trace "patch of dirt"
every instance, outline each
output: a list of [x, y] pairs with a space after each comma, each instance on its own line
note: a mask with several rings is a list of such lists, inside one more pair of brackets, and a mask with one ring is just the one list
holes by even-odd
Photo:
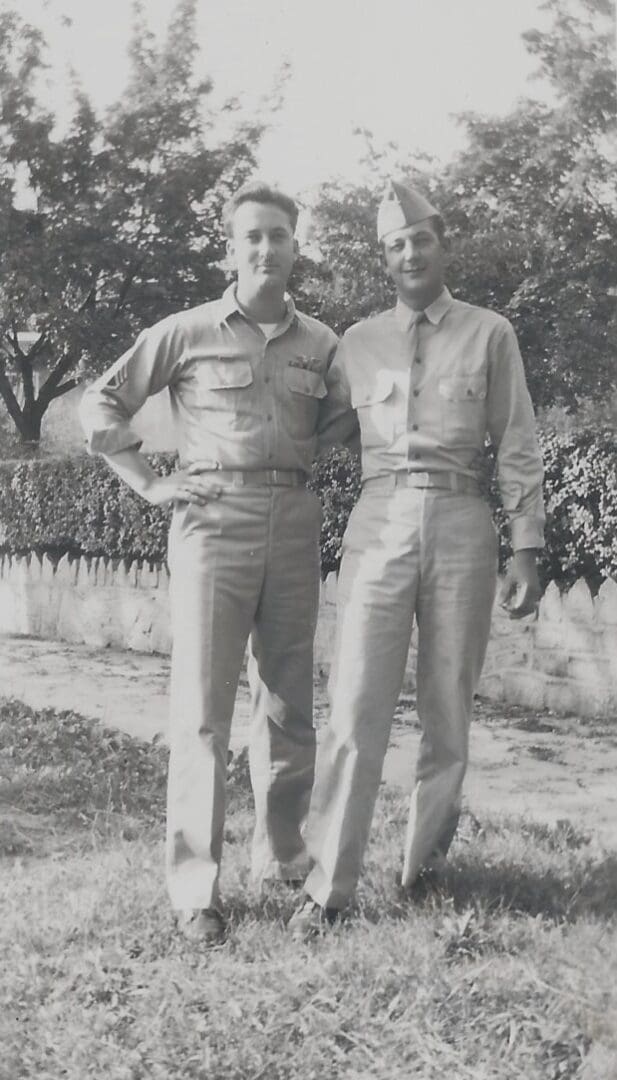
[[[480, 819], [483, 814], [518, 815], [550, 825], [570, 821], [575, 829], [589, 832], [604, 845], [617, 848], [617, 722], [566, 716], [477, 699], [471, 735], [471, 758], [464, 791], [464, 806]], [[36, 708], [71, 709], [146, 740], [165, 735], [167, 728], [167, 688], [170, 658], [25, 638], [0, 637], [0, 693], [5, 697], [14, 697]], [[411, 791], [420, 733], [413, 696], [403, 694], [397, 709], [384, 768], [384, 781]], [[236, 751], [247, 743], [250, 719], [248, 686], [242, 678], [232, 728], [231, 746]], [[319, 731], [327, 721], [326, 683], [317, 679], [315, 690], [315, 719]]]

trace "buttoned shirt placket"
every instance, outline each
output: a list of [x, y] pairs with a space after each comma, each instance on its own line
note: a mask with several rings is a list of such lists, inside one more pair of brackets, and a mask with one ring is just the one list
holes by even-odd
[[271, 462], [274, 454], [274, 448], [277, 437], [276, 416], [276, 404], [273, 399], [272, 385], [278, 374], [275, 369], [275, 357], [272, 350], [268, 351], [268, 346], [276, 335], [272, 335], [269, 339], [264, 337], [261, 350], [263, 401], [263, 409], [266, 422], [264, 426], [264, 454], [266, 462]]
[[277, 363], [276, 348], [268, 350], [268, 346], [275, 342], [285, 334], [294, 323], [296, 319], [295, 307], [290, 298], [286, 298], [286, 315], [272, 335], [266, 337], [260, 327], [236, 304], [234, 312], [248, 324], [254, 333], [260, 337], [260, 368], [253, 373], [259, 384], [262, 411], [265, 422], [263, 426], [263, 445], [264, 461], [272, 462], [279, 437], [278, 424], [277, 402], [273, 388], [278, 380], [283, 378], [283, 365]]
[[262, 351], [263, 373], [263, 381], [266, 388], [265, 398], [266, 426], [265, 430], [266, 438], [265, 455], [268, 462], [272, 461], [276, 444], [279, 438], [278, 424], [279, 420], [277, 403], [274, 399], [274, 395], [270, 387], [276, 384], [276, 380], [284, 379], [284, 364], [277, 362], [277, 347], [275, 343], [293, 326], [296, 320], [295, 308], [288, 300], [285, 318], [270, 337], [264, 340]]

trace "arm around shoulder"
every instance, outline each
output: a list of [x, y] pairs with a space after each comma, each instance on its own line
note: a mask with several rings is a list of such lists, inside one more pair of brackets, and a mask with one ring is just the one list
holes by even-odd
[[360, 448], [359, 437], [359, 428], [357, 415], [351, 404], [351, 393], [346, 368], [346, 337], [340, 341], [333, 354], [325, 378], [327, 393], [320, 406], [317, 433], [317, 456], [326, 452], [335, 445], [343, 445], [357, 452]]

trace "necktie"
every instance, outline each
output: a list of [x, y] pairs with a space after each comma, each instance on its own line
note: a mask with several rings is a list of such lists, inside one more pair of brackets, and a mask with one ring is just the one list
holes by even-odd
[[[407, 424], [408, 433], [418, 431], [417, 412], [418, 397], [420, 397], [423, 378], [422, 358], [419, 352], [420, 345], [419, 330], [422, 323], [426, 318], [424, 311], [412, 312], [410, 328], [410, 355], [409, 390]], [[410, 458], [415, 459], [416, 455], [412, 453]]]

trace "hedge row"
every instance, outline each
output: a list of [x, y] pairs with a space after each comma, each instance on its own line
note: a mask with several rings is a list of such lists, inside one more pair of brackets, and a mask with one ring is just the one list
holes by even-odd
[[[55, 562], [65, 554], [75, 558], [104, 556], [109, 559], [158, 563], [165, 561], [170, 510], [150, 505], [121, 482], [102, 460], [85, 456], [0, 463], [0, 554], [46, 554]], [[347, 519], [360, 491], [360, 474], [357, 459], [348, 451], [338, 450], [316, 465], [311, 485], [319, 494], [323, 503], [322, 566], [324, 575], [339, 565], [341, 541]], [[150, 464], [161, 474], [169, 474], [176, 466], [176, 454], [149, 455]]]
[[[0, 554], [24, 554], [32, 551], [58, 559], [63, 555], [160, 562], [165, 560], [169, 511], [148, 505], [122, 484], [101, 460], [79, 457], [0, 464]], [[584, 576], [594, 589], [608, 576], [617, 577], [617, 443], [612, 433], [585, 433], [573, 435], [546, 434], [540, 437], [545, 463], [545, 491], [547, 510], [547, 544], [543, 557], [544, 577], [565, 586]], [[311, 483], [321, 498], [324, 514], [322, 533], [322, 573], [337, 569], [344, 526], [361, 489], [358, 461], [350, 452], [336, 449], [315, 466]], [[502, 565], [509, 553], [507, 530], [494, 479], [489, 483], [489, 493], [501, 539]], [[157, 472], [168, 473], [175, 467], [175, 456], [163, 453], [149, 458]]]

